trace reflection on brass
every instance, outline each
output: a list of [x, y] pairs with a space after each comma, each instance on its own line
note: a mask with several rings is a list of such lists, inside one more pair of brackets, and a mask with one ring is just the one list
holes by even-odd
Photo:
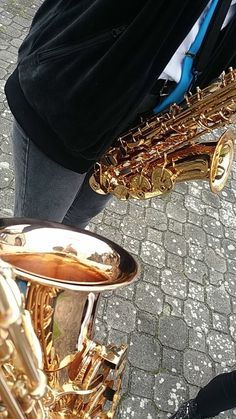
[[202, 90], [198, 88], [196, 94], [186, 97], [184, 103], [179, 106], [173, 104], [168, 112], [152, 116], [142, 121], [141, 125], [132, 129], [120, 137], [107, 151], [100, 162], [96, 163], [94, 172], [90, 179], [90, 186], [98, 193], [111, 193], [123, 201], [132, 198], [139, 199], [146, 199], [164, 194], [172, 190], [176, 182], [196, 180], [198, 179], [209, 180], [211, 189], [214, 193], [222, 190], [227, 181], [232, 165], [234, 150], [234, 140], [232, 131], [228, 131], [217, 141], [209, 143], [202, 137], [206, 134], [213, 133], [217, 128], [226, 126], [234, 122], [236, 118], [236, 69], [231, 68], [227, 74], [222, 74], [221, 79]]
[[[135, 279], [138, 270], [136, 262], [127, 252], [114, 243], [92, 233], [67, 227], [59, 224], [23, 219], [0, 219], [0, 397], [0, 417], [7, 417], [11, 419], [36, 419], [107, 418], [114, 418], [115, 412], [119, 399], [127, 352], [127, 345], [104, 345], [93, 340], [93, 329], [99, 295], [103, 291], [116, 289], [129, 284]], [[14, 239], [21, 236], [21, 242]]]

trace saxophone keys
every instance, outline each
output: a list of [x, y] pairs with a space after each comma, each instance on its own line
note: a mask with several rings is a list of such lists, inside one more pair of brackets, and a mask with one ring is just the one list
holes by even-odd
[[147, 199], [147, 195], [146, 197], [147, 192], [150, 192], [152, 187], [151, 184], [151, 183], [147, 177], [143, 175], [139, 174], [138, 175], [134, 175], [131, 179], [130, 183], [130, 187], [131, 189], [130, 194], [133, 198], [140, 199]]
[[146, 191], [151, 190], [151, 184], [148, 178], [143, 175], [136, 175], [132, 177], [130, 183], [132, 189], [137, 190], [141, 190], [139, 189]]
[[116, 197], [121, 200], [126, 200], [130, 197], [130, 193], [128, 188], [124, 185], [117, 185], [112, 192], [112, 194]]
[[158, 167], [153, 170], [152, 175], [152, 181], [153, 191], [157, 192], [157, 194], [163, 194], [167, 193], [173, 189], [174, 185], [174, 178], [173, 173], [169, 170], [165, 168], [161, 167]]
[[[96, 180], [96, 176], [94, 175], [92, 175], [89, 180], [90, 187], [96, 192], [99, 194], [104, 195], [106, 195], [108, 192], [104, 186], [103, 183], [101, 184]], [[104, 176], [103, 175], [102, 181], [106, 182], [106, 180]]]

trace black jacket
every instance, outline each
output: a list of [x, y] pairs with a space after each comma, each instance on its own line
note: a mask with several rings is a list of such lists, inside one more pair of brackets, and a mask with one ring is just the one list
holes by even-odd
[[[64, 166], [79, 172], [85, 172], [103, 154], [105, 150], [128, 125], [135, 110], [151, 90], [160, 74], [207, 4], [209, 0], [170, 0], [167, 5], [165, 0], [45, 0], [34, 19], [29, 33], [19, 51], [18, 68], [7, 82], [6, 92], [10, 106], [15, 117], [35, 143], [49, 156]], [[210, 66], [204, 75], [204, 82], [218, 75], [225, 67], [224, 59], [220, 55], [217, 59], [217, 73]], [[234, 53], [235, 36], [231, 42], [228, 61], [232, 62], [232, 47]]]

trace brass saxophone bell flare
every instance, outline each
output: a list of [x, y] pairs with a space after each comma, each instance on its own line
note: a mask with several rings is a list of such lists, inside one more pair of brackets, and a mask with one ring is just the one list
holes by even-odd
[[228, 129], [220, 138], [217, 144], [212, 160], [210, 171], [210, 187], [212, 192], [216, 193], [221, 191], [224, 187], [227, 181], [230, 174], [233, 162], [234, 156], [235, 145], [234, 138], [234, 134], [232, 130]]
[[[114, 290], [132, 283], [138, 274], [138, 266], [132, 256], [119, 246], [109, 240], [90, 232], [54, 223], [16, 218], [0, 219], [0, 262], [5, 261], [10, 265], [16, 279], [16, 283], [24, 297], [26, 310], [30, 313], [32, 325], [40, 343], [43, 361], [43, 371], [48, 380], [49, 391], [46, 398], [40, 399], [39, 404], [43, 411], [48, 412], [48, 419], [80, 417], [99, 417], [93, 414], [98, 408], [100, 417], [113, 418], [120, 393], [120, 386], [126, 355], [126, 346], [103, 345], [93, 340], [93, 331], [98, 301], [101, 291]], [[25, 337], [32, 335], [29, 323], [24, 322]], [[30, 381], [29, 365], [25, 361], [24, 376]], [[36, 345], [32, 345], [33, 358], [38, 369]], [[34, 389], [27, 396], [27, 402], [34, 402], [35, 393]], [[7, 293], [4, 308], [11, 304], [11, 294]], [[23, 416], [29, 419], [38, 419], [39, 407], [36, 414]], [[108, 397], [111, 392], [115, 396], [107, 409]], [[18, 352], [29, 353], [24, 348], [23, 342]], [[7, 398], [7, 406], [12, 405], [14, 400]], [[45, 386], [44, 379], [39, 377], [39, 381]], [[22, 312], [18, 309], [20, 318]], [[0, 307], [2, 297], [0, 293]], [[16, 372], [18, 366], [14, 365]], [[16, 318], [12, 318], [13, 324]], [[22, 417], [14, 415], [19, 419]]]

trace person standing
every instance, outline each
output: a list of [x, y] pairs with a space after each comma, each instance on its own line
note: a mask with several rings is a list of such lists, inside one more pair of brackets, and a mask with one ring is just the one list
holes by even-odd
[[[206, 14], [213, 1], [170, 0], [166, 7], [166, 0], [122, 0], [118, 1], [108, 0], [45, 0], [35, 15], [29, 32], [19, 50], [17, 67], [7, 81], [5, 88], [7, 99], [15, 120], [13, 128], [13, 147], [15, 174], [15, 216], [45, 219], [83, 228], [105, 207], [110, 199], [110, 195], [98, 195], [89, 187], [89, 180], [94, 163], [99, 160], [106, 150], [118, 136], [134, 123], [139, 113], [152, 111], [162, 100], [163, 90], [168, 93], [180, 81], [183, 61], [200, 28]], [[227, 1], [227, 15], [221, 29], [215, 38], [215, 49], [204, 58], [204, 71], [194, 72], [194, 83], [203, 86], [211, 81], [230, 65], [235, 66], [235, 1]], [[223, 0], [219, 0], [212, 19], [216, 20]]]

